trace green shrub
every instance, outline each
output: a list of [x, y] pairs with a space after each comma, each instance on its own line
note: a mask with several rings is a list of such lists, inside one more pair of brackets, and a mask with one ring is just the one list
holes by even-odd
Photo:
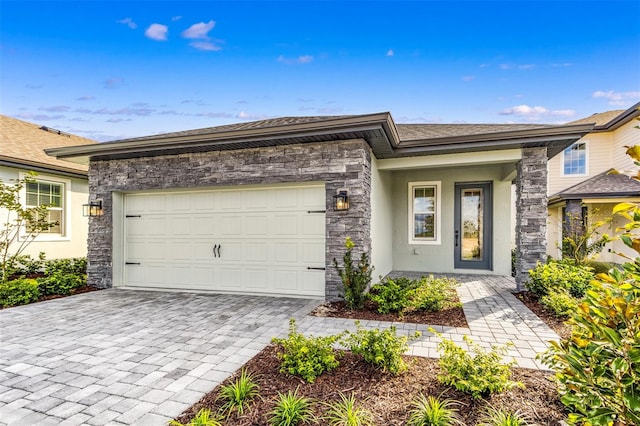
[[296, 426], [294, 425], [309, 423], [315, 419], [313, 413], [311, 401], [307, 398], [298, 395], [298, 388], [293, 392], [290, 391], [286, 394], [278, 394], [278, 399], [275, 407], [269, 414], [269, 423], [273, 426]]
[[501, 392], [516, 386], [523, 387], [521, 383], [511, 381], [511, 368], [516, 362], [505, 363], [501, 360], [506, 354], [510, 345], [493, 345], [488, 352], [471, 340], [467, 335], [464, 339], [473, 354], [459, 346], [451, 340], [444, 338], [431, 328], [430, 331], [440, 337], [441, 341], [438, 345], [438, 350], [441, 354], [439, 364], [443, 372], [437, 379], [443, 384], [452, 386], [458, 390], [469, 393], [476, 399], [491, 393]]
[[[377, 329], [371, 330], [364, 329], [358, 320], [356, 321], [357, 332], [348, 332], [341, 342], [354, 353], [363, 357], [365, 361], [381, 368], [385, 371], [395, 375], [399, 374], [407, 370], [407, 366], [402, 357], [402, 356], [408, 349], [408, 342], [410, 338], [406, 336], [397, 336], [395, 326], [382, 330]], [[417, 331], [411, 338], [411, 340], [417, 339], [421, 334]]]
[[571, 337], [560, 342], [552, 341], [550, 349], [541, 357], [544, 363], [555, 370], [562, 402], [570, 412], [569, 419], [572, 424], [611, 425], [640, 425], [640, 257], [631, 262], [624, 264], [624, 272], [614, 268], [608, 275], [601, 274], [569, 320], [572, 327]]
[[279, 345], [283, 348], [282, 352], [278, 351], [278, 356], [282, 362], [280, 371], [284, 373], [299, 376], [309, 383], [313, 383], [317, 377], [326, 371], [330, 371], [339, 365], [336, 352], [332, 347], [342, 336], [342, 334], [324, 337], [305, 336], [296, 331], [295, 320], [292, 318], [289, 323], [289, 330], [288, 337], [283, 339], [273, 338], [272, 342]]
[[488, 406], [478, 426], [526, 426], [529, 424], [525, 416], [518, 411], [509, 411], [502, 409]]
[[349, 309], [362, 309], [366, 300], [366, 292], [371, 282], [371, 274], [373, 269], [370, 265], [369, 259], [367, 253], [362, 253], [360, 260], [356, 266], [353, 265], [352, 255], [352, 251], [355, 246], [351, 238], [346, 238], [345, 243], [346, 251], [343, 257], [344, 269], [340, 268], [335, 258], [333, 259], [334, 265], [343, 283], [345, 301]]
[[420, 395], [413, 401], [409, 419], [408, 426], [443, 426], [460, 425], [464, 426], [464, 424], [458, 417], [458, 411], [456, 407], [460, 405], [458, 402], [447, 399], [442, 400], [432, 396], [426, 397], [422, 394], [418, 394]]
[[595, 275], [602, 273], [608, 273], [610, 269], [615, 268], [620, 266], [616, 263], [610, 262], [592, 261], [588, 261], [585, 265], [593, 269], [592, 273]]
[[253, 399], [259, 396], [259, 387], [255, 382], [253, 375], [242, 368], [240, 375], [233, 383], [222, 386], [219, 394], [219, 398], [225, 401], [225, 402], [221, 409], [229, 415], [236, 409], [238, 415], [242, 415], [245, 409]]
[[86, 285], [86, 275], [81, 275], [71, 274], [55, 271], [51, 275], [38, 279], [39, 288], [42, 295], [68, 295], [75, 289]]
[[324, 417], [328, 425], [333, 426], [370, 426], [374, 425], [372, 413], [358, 404], [353, 393], [348, 397], [339, 392], [340, 401], [327, 404], [328, 410]]
[[222, 426], [220, 419], [217, 415], [212, 416], [210, 409], [201, 409], [193, 419], [187, 424], [183, 424], [177, 421], [173, 420], [168, 424], [171, 426]]
[[405, 278], [400, 277], [395, 279], [387, 278], [380, 283], [373, 285], [367, 297], [376, 304], [379, 313], [404, 312], [407, 308], [411, 306], [411, 298], [413, 290], [415, 287], [415, 281]]
[[590, 268], [574, 265], [568, 262], [561, 262], [554, 261], [544, 264], [539, 262], [535, 269], [529, 271], [530, 279], [526, 284], [527, 289], [539, 297], [544, 296], [552, 292], [557, 292], [568, 291], [570, 295], [576, 298], [581, 298], [589, 287], [590, 283], [594, 276]]
[[424, 310], [430, 312], [436, 312], [441, 310], [447, 306], [448, 301], [455, 297], [455, 289], [458, 285], [457, 280], [446, 278], [435, 278], [432, 276], [421, 278], [418, 284], [412, 294], [411, 301], [411, 307], [418, 310]]
[[0, 283], [0, 306], [7, 307], [21, 305], [30, 303], [36, 301], [40, 295], [37, 281], [32, 279], [18, 279], [16, 280], [8, 281], [4, 283]]
[[71, 258], [67, 259], [57, 259], [46, 261], [44, 267], [44, 271], [45, 275], [52, 275], [56, 273], [69, 274], [80, 275], [78, 276], [86, 275], [87, 262], [86, 258]]
[[552, 292], [544, 296], [540, 299], [540, 303], [545, 307], [551, 311], [558, 317], [569, 317], [577, 308], [578, 304], [578, 300], [566, 292], [564, 291], [560, 292]]
[[8, 277], [24, 277], [36, 275], [44, 273], [45, 264], [46, 262], [45, 257], [45, 253], [41, 252], [38, 257], [38, 259], [32, 259], [30, 255], [22, 255], [10, 258], [7, 262], [7, 267], [6, 272]]

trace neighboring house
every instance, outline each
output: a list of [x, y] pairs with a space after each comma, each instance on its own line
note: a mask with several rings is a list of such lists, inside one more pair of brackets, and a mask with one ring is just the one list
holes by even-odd
[[593, 129], [591, 125], [396, 125], [389, 113], [322, 117], [287, 117], [130, 139], [94, 145], [48, 149], [47, 154], [89, 166], [90, 200], [103, 205], [103, 214], [89, 220], [89, 283], [96, 286], [227, 292], [336, 299], [342, 286], [332, 260], [342, 261], [346, 236], [355, 242], [354, 256], [364, 252], [370, 254], [375, 279], [394, 270], [431, 272], [510, 275], [511, 181], [515, 182], [517, 197], [518, 286], [528, 278], [528, 270], [546, 257], [547, 195], [547, 161]]
[[55, 159], [45, 154], [44, 149], [63, 146], [72, 146], [84, 144], [95, 144], [95, 141], [61, 132], [53, 129], [0, 115], [0, 180], [5, 184], [9, 184], [11, 180], [25, 177], [31, 171], [37, 173], [33, 183], [28, 184], [21, 196], [24, 204], [30, 206], [49, 204], [49, 220], [58, 224], [40, 235], [29, 245], [24, 253], [36, 258], [40, 252], [45, 252], [47, 259], [81, 257], [87, 255], [87, 237], [88, 221], [82, 214], [82, 205], [88, 201], [87, 167]]
[[[570, 233], [572, 217], [584, 223], [587, 216], [594, 221], [611, 216], [612, 209], [616, 204], [624, 201], [633, 202], [640, 202], [640, 183], [630, 178], [629, 172], [637, 172], [638, 167], [633, 164], [633, 160], [626, 154], [627, 146], [640, 144], [640, 129], [636, 128], [640, 123], [636, 118], [640, 116], [639, 103], [626, 110], [618, 110], [595, 114], [589, 117], [569, 123], [569, 125], [591, 123], [595, 124], [593, 130], [549, 161], [548, 187], [549, 201], [548, 254], [555, 258], [560, 258], [563, 235]], [[606, 245], [596, 260], [621, 263], [625, 260], [614, 252], [621, 252], [631, 256], [635, 255], [620, 241], [615, 241]], [[612, 234], [625, 223], [623, 217], [616, 217], [610, 225], [604, 226], [598, 232]], [[610, 174], [611, 169], [617, 170], [621, 174]]]

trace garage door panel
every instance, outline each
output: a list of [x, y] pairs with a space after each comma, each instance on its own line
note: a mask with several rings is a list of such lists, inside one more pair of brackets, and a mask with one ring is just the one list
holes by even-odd
[[[144, 194], [128, 194], [125, 198], [126, 227], [125, 260], [141, 265], [125, 265], [125, 285], [139, 287], [155, 287], [173, 289], [190, 289], [245, 293], [324, 296], [324, 270], [307, 271], [307, 267], [322, 268], [325, 264], [325, 188], [320, 186], [281, 187]], [[220, 248], [218, 252], [214, 253], [214, 246]]]

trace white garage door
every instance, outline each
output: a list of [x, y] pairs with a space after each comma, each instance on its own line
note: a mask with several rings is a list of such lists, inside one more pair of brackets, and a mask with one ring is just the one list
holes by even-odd
[[195, 290], [207, 290], [221, 292], [306, 296], [325, 296], [325, 188], [319, 186], [294, 186], [185, 192], [130, 194], [125, 195], [125, 253], [124, 286], [131, 287]]

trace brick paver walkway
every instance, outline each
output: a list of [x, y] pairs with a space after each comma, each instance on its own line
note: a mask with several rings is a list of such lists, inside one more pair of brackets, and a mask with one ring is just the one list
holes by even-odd
[[[353, 320], [306, 316], [319, 301], [262, 297], [106, 290], [0, 311], [0, 425], [94, 425], [109, 424], [164, 425], [217, 385], [264, 347], [272, 337], [286, 335], [289, 317], [297, 318], [299, 331], [319, 335], [355, 329]], [[509, 292], [515, 287], [511, 278], [488, 276], [454, 276], [463, 284], [458, 290], [470, 328], [434, 327], [446, 337], [461, 342], [465, 333], [484, 346], [497, 342], [511, 341], [516, 345], [510, 353], [522, 367], [541, 368], [534, 355], [547, 347], [546, 341], [559, 338]], [[362, 321], [363, 326], [384, 328], [395, 324], [399, 331], [408, 334], [421, 329], [423, 336], [411, 345], [410, 354], [435, 357], [438, 340], [422, 325], [368, 321]]]

